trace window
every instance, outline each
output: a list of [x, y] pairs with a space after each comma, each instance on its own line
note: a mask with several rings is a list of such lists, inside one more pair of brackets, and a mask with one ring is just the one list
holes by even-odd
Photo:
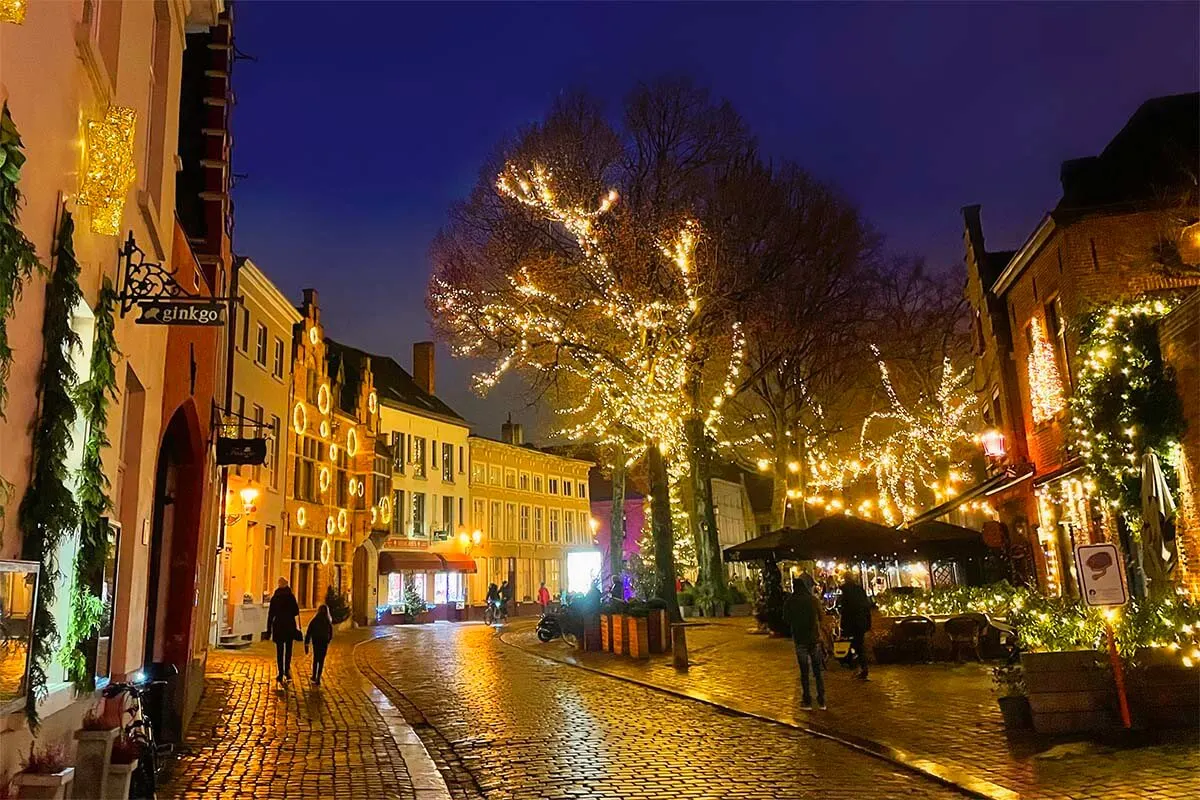
[[458, 448], [458, 471], [460, 475], [464, 473], [465, 469], [464, 448], [460, 445]]
[[534, 475], [533, 480], [534, 492], [539, 493], [543, 492], [543, 478], [539, 475]]
[[454, 520], [454, 500], [453, 496], [446, 495], [442, 497], [442, 531], [452, 534], [455, 529]]
[[580, 543], [589, 544], [593, 544], [591, 535], [590, 537], [591, 526], [588, 512], [582, 511], [578, 513], [578, 535]]
[[991, 415], [993, 424], [998, 427], [1003, 427], [1004, 423], [999, 389], [998, 388], [993, 391], [991, 399]]
[[[171, 30], [171, 17], [166, 0], [157, 0], [154, 4], [154, 25], [150, 59], [149, 103], [150, 115], [148, 129], [146, 187], [152, 197], [157, 211], [162, 212], [162, 195], [165, 155], [164, 151], [165, 131], [168, 114]], [[115, 78], [115, 60], [110, 74]], [[105, 8], [105, 15], [111, 13]]]
[[414, 492], [412, 495], [412, 535], [418, 537], [426, 537], [425, 518], [425, 494]]
[[582, 499], [586, 499], [587, 495], [587, 487], [586, 483], [581, 481], [577, 485], [577, 496]]
[[433, 440], [432, 442], [431, 455], [432, 465], [435, 469], [438, 465], [438, 444], [437, 440]]
[[488, 472], [488, 482], [490, 485], [497, 486], [501, 485], [501, 469], [497, 466], [490, 466]]
[[394, 490], [392, 504], [393, 504], [392, 519], [392, 533], [402, 535], [405, 533], [405, 522], [407, 518], [405, 514], [405, 494], [404, 490]]
[[569, 497], [572, 495], [572, 482], [568, 480], [564, 480], [562, 486], [564, 496]]
[[1045, 314], [1047, 329], [1047, 334], [1053, 345], [1060, 372], [1064, 379], [1065, 389], [1069, 392], [1071, 383], [1070, 368], [1067, 356], [1066, 325], [1062, 312], [1061, 296], [1056, 295], [1045, 304]]
[[241, 323], [240, 350], [243, 352], [249, 352], [249, 340], [250, 316], [248, 308], [243, 305], [240, 309]]
[[281, 463], [280, 459], [281, 437], [281, 422], [279, 417], [272, 415], [270, 434], [271, 438], [270, 447], [270, 456], [271, 488], [278, 490], [280, 483]]
[[486, 471], [485, 465], [476, 462], [472, 462], [472, 473], [471, 482], [475, 484], [481, 484], [485, 483]]
[[412, 461], [414, 465], [414, 476], [420, 478], [426, 478], [426, 439], [422, 437], [411, 436], [412, 452]]
[[256, 326], [255, 362], [264, 367], [267, 365], [268, 343], [268, 334], [266, 326], [259, 322]]
[[450, 444], [443, 443], [442, 448], [442, 475], [443, 481], [449, 482], [453, 482], [454, 478], [453, 462], [454, 446]]
[[275, 584], [272, 573], [276, 554], [276, 525], [265, 525], [264, 532], [264, 557], [262, 573], [262, 594], [266, 595]]
[[466, 521], [465, 510], [465, 499], [462, 497], [458, 497], [458, 514], [459, 524], [465, 526]]
[[533, 529], [535, 542], [541, 542], [543, 538], [543, 519], [544, 509], [536, 506], [533, 510]]
[[282, 339], [276, 337], [274, 340], [274, 352], [272, 373], [275, 378], [282, 380], [284, 376], [284, 369], [285, 347]]
[[396, 432], [392, 432], [391, 437], [391, 443], [393, 458], [392, 468], [394, 472], [404, 474], [406, 459], [406, 437], [404, 433]]
[[563, 524], [563, 531], [564, 539], [567, 544], [574, 544], [574, 515], [569, 511], [564, 511]]
[[481, 532], [485, 530], [486, 524], [485, 517], [486, 511], [485, 502], [480, 499], [474, 499], [472, 506], [472, 519], [473, 529]]
[[519, 476], [519, 489], [523, 491], [528, 491], [530, 483], [530, 477], [528, 473], [522, 472]]
[[511, 470], [506, 470], [504, 477], [504, 484], [507, 489], [516, 489], [516, 472]]
[[556, 478], [548, 478], [548, 486], [549, 494], [553, 495], [557, 495], [559, 492], [559, 480]]
[[548, 520], [548, 539], [550, 543], [558, 543], [560, 531], [560, 518], [561, 512], [557, 509], [550, 509]]
[[526, 505], [520, 506], [519, 529], [519, 537], [521, 541], [529, 541], [530, 533], [530, 507]]
[[516, 540], [518, 535], [517, 526], [517, 508], [516, 504], [508, 503], [505, 509], [505, 535], [506, 539], [512, 541]]
[[323, 460], [324, 445], [317, 439], [311, 436], [301, 436], [297, 448], [297, 452], [294, 459], [293, 482], [293, 495], [296, 499], [311, 502], [320, 502], [319, 495], [318, 479], [319, 465]]
[[501, 539], [501, 503], [493, 500], [490, 504], [489, 531], [489, 537], [494, 541]]

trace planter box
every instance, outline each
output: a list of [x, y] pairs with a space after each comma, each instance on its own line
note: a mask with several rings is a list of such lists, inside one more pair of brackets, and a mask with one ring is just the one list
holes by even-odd
[[1006, 730], [1027, 730], [1033, 727], [1032, 713], [1028, 698], [1023, 696], [1011, 696], [997, 698]]
[[599, 622], [601, 645], [600, 649], [604, 652], [613, 652], [613, 619], [611, 615], [603, 614], [599, 616]]
[[126, 764], [110, 764], [107, 777], [103, 785], [103, 800], [123, 800], [129, 797], [132, 776], [138, 765], [136, 758], [133, 762]]
[[583, 636], [579, 644], [585, 652], [599, 652], [603, 651], [601, 618], [597, 616], [590, 616], [585, 618], [583, 629]]
[[612, 616], [612, 638], [613, 646], [612, 653], [620, 655], [628, 655], [630, 651], [629, 640], [628, 622], [630, 618], [623, 614]]
[[1132, 715], [1138, 727], [1153, 728], [1200, 728], [1200, 705], [1197, 701], [1197, 680], [1195, 668], [1184, 667], [1179, 658], [1179, 654], [1165, 649], [1148, 649], [1138, 650], [1135, 659], [1137, 666], [1126, 669], [1126, 681]]
[[64, 800], [68, 795], [74, 776], [75, 767], [68, 767], [59, 773], [47, 774], [19, 773], [12, 779], [17, 788], [17, 798], [24, 800]]
[[1021, 657], [1035, 732], [1052, 734], [1081, 733], [1108, 730], [1118, 726], [1116, 689], [1110, 671], [1099, 665], [1106, 663], [1107, 655], [1098, 651], [1073, 651], [1069, 652], [1025, 653]]
[[749, 603], [744, 603], [740, 604], [733, 604], [728, 607], [728, 615], [734, 617], [747, 617], [752, 615], [753, 611], [753, 605]]
[[630, 656], [636, 659], [647, 659], [650, 654], [648, 639], [649, 618], [645, 617], [627, 617], [628, 652]]
[[94, 792], [94, 787], [103, 787], [107, 775], [113, 744], [120, 731], [116, 728], [108, 730], [80, 730], [75, 732], [74, 737], [77, 742], [75, 765], [76, 774], [72, 784], [74, 791], [72, 796], [84, 800]]
[[671, 639], [667, 611], [663, 609], [654, 609], [649, 612], [647, 628], [647, 640], [649, 652], [653, 654], [665, 653], [670, 650]]

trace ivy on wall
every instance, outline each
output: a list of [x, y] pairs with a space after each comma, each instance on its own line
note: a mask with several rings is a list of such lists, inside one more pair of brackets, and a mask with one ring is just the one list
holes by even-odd
[[46, 695], [47, 672], [58, 637], [53, 611], [58, 575], [57, 552], [62, 541], [76, 530], [80, 511], [67, 480], [67, 460], [76, 412], [73, 394], [77, 379], [71, 360], [71, 351], [82, 343], [71, 325], [73, 311], [83, 299], [78, 282], [80, 269], [73, 250], [74, 224], [70, 213], [64, 209], [56, 237], [53, 265], [46, 291], [43, 325], [43, 353], [38, 390], [40, 406], [32, 431], [32, 458], [30, 482], [19, 508], [18, 519], [22, 534], [22, 558], [42, 564], [34, 620], [26, 696], [26, 715], [32, 730], [38, 728], [37, 702]]
[[110, 281], [105, 278], [94, 312], [95, 335], [90, 364], [90, 377], [78, 387], [74, 398], [88, 430], [77, 488], [79, 508], [80, 537], [70, 598], [70, 616], [59, 658], [78, 690], [89, 691], [95, 688], [95, 648], [87, 645], [98, 633], [105, 610], [100, 590], [109, 546], [109, 532], [105, 516], [113, 509], [109, 493], [110, 482], [104, 470], [103, 453], [111, 444], [107, 435], [109, 402], [116, 396], [116, 358], [120, 356], [114, 333], [115, 323], [114, 312], [117, 296]]

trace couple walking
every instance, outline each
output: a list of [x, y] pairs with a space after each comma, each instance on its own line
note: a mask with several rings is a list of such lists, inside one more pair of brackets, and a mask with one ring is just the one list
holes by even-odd
[[293, 642], [303, 639], [306, 654], [312, 649], [312, 681], [314, 685], [320, 685], [328, 648], [333, 636], [333, 623], [330, 611], [325, 604], [320, 605], [302, 638], [300, 631], [298, 604], [286, 578], [280, 578], [269, 605], [267, 628], [276, 647], [278, 673], [276, 681], [281, 684], [291, 680], [291, 662]]
[[[822, 624], [824, 611], [815, 591], [813, 578], [805, 573], [793, 582], [793, 591], [787, 603], [786, 614], [791, 630], [800, 673], [802, 688], [801, 709], [811, 710], [813, 706], [809, 674], [815, 680], [818, 709], [826, 710], [823, 641], [825, 637]], [[842, 635], [849, 638], [851, 648], [850, 663], [858, 662], [860, 669], [857, 677], [866, 681], [868, 670], [864, 646], [864, 639], [871, 626], [871, 602], [861, 586], [848, 577], [841, 587], [841, 598], [839, 602]]]

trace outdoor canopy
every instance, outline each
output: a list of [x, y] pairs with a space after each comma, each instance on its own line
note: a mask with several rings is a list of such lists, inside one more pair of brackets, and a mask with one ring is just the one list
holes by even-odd
[[980, 532], [942, 522], [925, 522], [908, 529], [894, 528], [843, 514], [827, 516], [806, 529], [784, 528], [727, 548], [722, 555], [727, 562], [741, 562], [767, 560], [809, 560], [826, 559], [867, 560], [884, 558], [909, 559], [930, 559], [982, 555], [986, 550]]

